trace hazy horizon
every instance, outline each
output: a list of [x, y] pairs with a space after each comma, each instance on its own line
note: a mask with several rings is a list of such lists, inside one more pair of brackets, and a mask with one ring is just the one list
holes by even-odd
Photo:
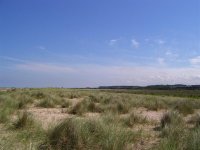
[[185, 84], [189, 85], [200, 84], [200, 0], [156, 0], [152, 1], [142, 0], [103, 0], [99, 1], [89, 0], [28, 0], [0, 0], [0, 87], [67, 87], [71, 88], [80, 87], [95, 87], [107, 85], [128, 85], [132, 86], [136, 85], [140, 86], [162, 84]]

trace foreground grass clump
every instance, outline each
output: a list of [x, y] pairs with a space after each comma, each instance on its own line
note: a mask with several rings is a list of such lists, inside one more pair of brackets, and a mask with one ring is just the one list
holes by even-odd
[[79, 98], [81, 96], [78, 92], [74, 91], [73, 92], [67, 93], [66, 97], [67, 95], [67, 98], [73, 99], [76, 98]]
[[34, 98], [39, 99], [45, 98], [47, 96], [42, 92], [34, 92], [30, 95]]
[[46, 98], [41, 100], [37, 105], [37, 106], [47, 108], [54, 108], [55, 106], [55, 102], [52, 98], [48, 97]]
[[87, 106], [86, 102], [80, 101], [82, 102], [79, 102], [70, 108], [68, 112], [70, 114], [78, 115], [82, 115], [83, 113], [87, 112], [87, 109], [86, 104]]
[[13, 114], [15, 110], [19, 109], [18, 108], [18, 104], [16, 100], [15, 102], [10, 96], [6, 95], [4, 96], [3, 94], [1, 97], [0, 95], [1, 100], [0, 105], [0, 123], [5, 123], [9, 121], [10, 119], [11, 114]]
[[160, 122], [161, 126], [161, 128], [165, 128], [167, 126], [173, 125], [174, 126], [179, 125], [183, 123], [183, 119], [181, 115], [177, 112], [175, 111], [171, 111], [173, 112], [169, 112], [163, 115], [163, 117], [162, 117]]
[[13, 110], [9, 108], [1, 108], [0, 111], [0, 123], [5, 123], [9, 120], [10, 116], [11, 113], [12, 115], [13, 111]]
[[176, 112], [170, 112], [172, 113], [165, 114], [162, 119], [161, 122], [161, 128], [162, 126], [161, 134], [162, 138], [160, 143], [159, 143], [158, 147], [157, 147], [153, 149], [164, 150], [199, 150], [200, 148], [200, 127], [198, 126], [196, 126], [192, 129], [188, 129], [184, 123], [184, 122], [180, 114]]
[[69, 101], [62, 99], [60, 102], [61, 109], [62, 108], [67, 108], [73, 104]]
[[69, 109], [68, 113], [76, 115], [82, 115], [87, 112], [101, 112], [105, 111], [103, 109], [103, 107], [102, 107], [96, 103], [92, 101], [91, 100], [86, 98], [86, 99], [83, 100], [77, 103]]
[[130, 130], [123, 128], [119, 127], [116, 125], [106, 124], [100, 120], [92, 120], [84, 119], [72, 118], [63, 122], [57, 126], [51, 131], [50, 132], [47, 141], [48, 144], [47, 149], [71, 150], [74, 149], [80, 150], [85, 149], [101, 149], [108, 150], [112, 149], [119, 150], [125, 149], [128, 143], [132, 142], [135, 136], [133, 132]]
[[186, 134], [185, 124], [184, 124], [182, 116], [177, 112], [167, 112], [169, 113], [165, 114], [161, 120], [161, 137], [163, 138], [160, 143], [157, 149], [162, 150], [176, 150], [183, 149], [183, 146], [184, 138]]
[[200, 127], [200, 114], [196, 114], [192, 116], [188, 122], [189, 123], [191, 123], [195, 125], [195, 127]]
[[200, 127], [198, 127], [194, 129], [190, 132], [188, 134], [185, 141], [184, 140], [185, 144], [185, 150], [200, 150]]
[[30, 114], [25, 111], [21, 112], [20, 112], [17, 117], [15, 121], [13, 122], [12, 118], [8, 124], [4, 124], [7, 126], [1, 126], [0, 143], [0, 149], [5, 150], [9, 149], [10, 150], [18, 149], [22, 150], [37, 149], [39, 143], [45, 139], [46, 135], [45, 131], [41, 128], [41, 125], [37, 122], [35, 122]]
[[145, 108], [147, 108], [149, 110], [158, 111], [160, 109], [165, 109], [167, 107], [165, 103], [165, 101], [159, 100], [155, 97], [153, 96], [147, 96], [146, 99], [147, 100], [143, 102], [145, 103], [143, 104]]
[[193, 114], [194, 112], [194, 105], [192, 101], [186, 100], [180, 100], [182, 101], [177, 101], [173, 104], [175, 105], [174, 108], [174, 109], [178, 111], [184, 115]]
[[34, 122], [32, 118], [28, 112], [24, 111], [25, 112], [21, 112], [18, 116], [17, 120], [13, 123], [13, 127], [16, 129], [30, 128], [31, 127], [34, 125]]
[[128, 116], [122, 119], [123, 120], [125, 125], [129, 127], [132, 127], [136, 124], [143, 124], [148, 123], [148, 122], [147, 118], [142, 116], [142, 115], [137, 114], [133, 112], [131, 112]]

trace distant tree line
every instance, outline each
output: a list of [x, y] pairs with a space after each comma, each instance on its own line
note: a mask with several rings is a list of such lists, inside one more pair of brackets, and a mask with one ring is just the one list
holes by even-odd
[[102, 89], [147, 89], [152, 90], [150, 89], [155, 90], [166, 90], [181, 89], [195, 90], [199, 90], [200, 89], [200, 85], [189, 85], [179, 84], [176, 84], [172, 85], [156, 85], [140, 86], [100, 86], [97, 88]]

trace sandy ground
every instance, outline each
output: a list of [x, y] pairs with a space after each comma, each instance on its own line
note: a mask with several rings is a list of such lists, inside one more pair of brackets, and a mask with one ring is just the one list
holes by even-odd
[[66, 113], [63, 113], [64, 110], [60, 108], [31, 108], [26, 111], [32, 114], [34, 119], [37, 121], [39, 121], [42, 125], [44, 129], [48, 128], [55, 125], [59, 123], [65, 119], [71, 117], [69, 116], [73, 116]]
[[[74, 116], [65, 112], [67, 112], [67, 109], [65, 108], [42, 108], [32, 107], [34, 108], [29, 108], [27, 111], [32, 114], [35, 119], [41, 122], [44, 127], [46, 127], [51, 124], [55, 124], [65, 119]], [[154, 121], [159, 122], [161, 118], [166, 111], [167, 110], [151, 111], [150, 111], [145, 108], [138, 108], [134, 109], [135, 112], [145, 117], [149, 120], [150, 120]], [[84, 116], [88, 118], [97, 118], [101, 115], [98, 113], [86, 113], [82, 116]], [[73, 105], [77, 103], [79, 101], [77, 100], [78, 101], [73, 101]]]
[[[145, 108], [135, 108], [134, 111], [139, 114], [147, 118], [148, 120], [153, 121], [156, 123], [154, 124], [139, 124], [134, 126], [133, 129], [133, 130], [137, 131], [141, 130], [143, 132], [148, 134], [134, 144], [130, 145], [129, 146], [130, 149], [140, 150], [144, 150], [149, 149], [155, 145], [159, 143], [159, 132], [155, 130], [156, 124], [158, 125], [161, 118], [166, 111], [167, 110], [151, 111], [150, 111]], [[67, 112], [67, 109], [57, 108], [31, 108], [27, 110], [33, 115], [34, 118], [42, 123], [43, 128], [48, 129], [48, 128], [57, 124], [63, 120], [67, 118], [74, 116], [65, 112]], [[89, 112], [84, 114], [83, 117], [89, 118], [93, 118], [98, 119], [99, 116], [100, 118], [100, 114], [98, 113], [93, 113]], [[74, 105], [79, 101], [77, 100], [78, 101], [73, 101], [73, 105]]]
[[139, 108], [135, 108], [134, 111], [135, 112], [145, 117], [149, 120], [151, 120], [159, 122], [162, 117], [162, 116], [168, 111], [163, 109], [161, 110], [155, 111], [149, 110], [146, 108], [143, 107]]

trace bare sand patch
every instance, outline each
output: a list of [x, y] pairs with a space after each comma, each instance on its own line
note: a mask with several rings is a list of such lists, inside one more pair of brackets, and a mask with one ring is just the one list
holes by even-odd
[[63, 109], [61, 108], [40, 108], [34, 107], [36, 108], [31, 108], [26, 111], [30, 113], [33, 115], [33, 118], [41, 123], [44, 129], [46, 129], [50, 126], [55, 125], [59, 123], [65, 119], [71, 117], [69, 116], [73, 116], [66, 113], [63, 113]]
[[159, 122], [162, 117], [164, 114], [165, 113], [168, 111], [163, 109], [156, 111], [149, 110], [147, 109], [142, 107], [140, 108], [134, 109], [135, 112], [145, 117], [149, 120], [153, 120], [154, 121]]

